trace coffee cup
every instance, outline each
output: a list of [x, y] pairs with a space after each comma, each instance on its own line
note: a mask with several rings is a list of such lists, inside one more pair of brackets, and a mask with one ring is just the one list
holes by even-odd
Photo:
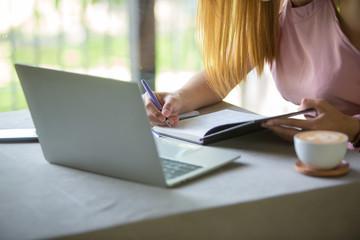
[[339, 165], [345, 154], [347, 149], [348, 136], [344, 133], [333, 131], [314, 130], [312, 131], [304, 131], [299, 133], [294, 136], [294, 144], [296, 153], [301, 162], [311, 169], [320, 170], [329, 170], [334, 168]]

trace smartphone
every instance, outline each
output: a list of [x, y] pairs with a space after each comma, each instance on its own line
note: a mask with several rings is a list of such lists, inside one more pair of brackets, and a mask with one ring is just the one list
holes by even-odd
[[36, 129], [32, 128], [30, 129], [0, 129], [0, 143], [4, 143], [21, 142], [36, 142], [38, 141], [38, 137], [36, 133]]

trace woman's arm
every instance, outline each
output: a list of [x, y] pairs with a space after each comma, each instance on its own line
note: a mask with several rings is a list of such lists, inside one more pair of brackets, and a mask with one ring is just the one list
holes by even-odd
[[175, 92], [179, 95], [182, 100], [182, 107], [180, 111], [182, 113], [190, 111], [198, 108], [216, 103], [222, 101], [221, 97], [216, 94], [209, 86], [206, 80], [204, 70], [194, 75], [182, 88]]

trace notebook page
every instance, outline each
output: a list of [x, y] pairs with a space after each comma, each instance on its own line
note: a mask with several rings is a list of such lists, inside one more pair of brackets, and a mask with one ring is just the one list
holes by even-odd
[[221, 125], [232, 123], [243, 122], [263, 118], [263, 116], [256, 114], [239, 112], [237, 111], [225, 109], [223, 110], [192, 118], [179, 121], [176, 125], [170, 127], [156, 126], [152, 128], [159, 133], [165, 133], [171, 135], [182, 137], [187, 137], [192, 136], [198, 140], [204, 136], [207, 131], [214, 127]]

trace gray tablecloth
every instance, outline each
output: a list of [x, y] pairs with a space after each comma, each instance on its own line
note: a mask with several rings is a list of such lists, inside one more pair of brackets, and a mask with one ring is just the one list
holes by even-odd
[[[211, 239], [238, 239], [242, 237], [246, 239], [262, 238], [293, 239], [306, 237], [335, 238], [342, 236], [354, 239], [360, 235], [360, 154], [349, 150], [344, 158], [351, 164], [351, 171], [345, 176], [333, 178], [319, 178], [306, 176], [295, 171], [294, 165], [297, 160], [292, 144], [285, 142], [268, 131], [264, 131], [221, 142], [216, 145], [241, 150], [242, 157], [235, 162], [215, 172], [173, 189], [164, 189], [107, 177], [51, 164], [44, 160], [39, 143], [16, 143], [0, 144], [0, 239], [33, 239], [71, 236], [84, 239], [106, 237], [133, 239], [197, 239], [202, 236]], [[0, 114], [0, 128], [32, 127], [31, 118], [27, 110]], [[206, 112], [225, 106], [219, 105], [202, 111]]]

